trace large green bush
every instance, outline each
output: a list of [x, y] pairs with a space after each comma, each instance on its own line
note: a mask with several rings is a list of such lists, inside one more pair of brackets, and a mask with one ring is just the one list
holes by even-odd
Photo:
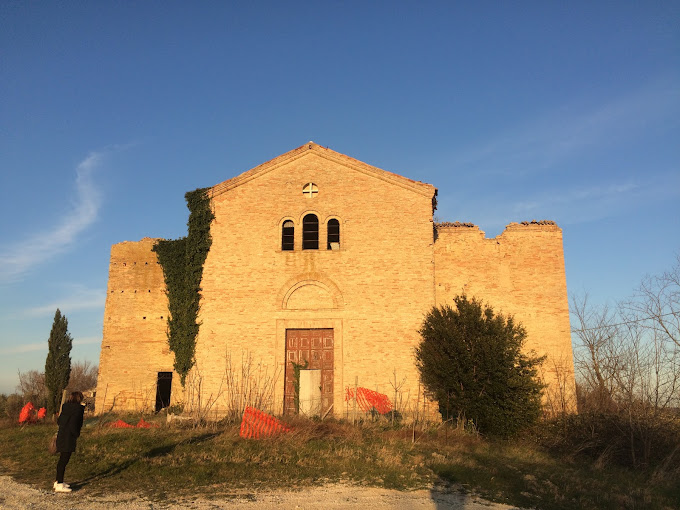
[[533, 424], [540, 417], [542, 385], [537, 378], [537, 368], [544, 358], [522, 352], [527, 335], [525, 329], [511, 317], [495, 314], [491, 307], [464, 295], [454, 298], [456, 309], [449, 306], [435, 307], [428, 313], [420, 330], [422, 340], [416, 351], [416, 360], [422, 381], [428, 393], [438, 402], [443, 419], [463, 417], [467, 420], [473, 420], [481, 433], [501, 437], [509, 437], [521, 429]]

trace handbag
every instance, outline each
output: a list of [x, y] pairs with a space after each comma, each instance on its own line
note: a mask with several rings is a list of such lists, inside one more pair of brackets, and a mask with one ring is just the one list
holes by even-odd
[[55, 433], [52, 437], [48, 445], [48, 451], [50, 455], [55, 455], [58, 453], [57, 448], [57, 433]]

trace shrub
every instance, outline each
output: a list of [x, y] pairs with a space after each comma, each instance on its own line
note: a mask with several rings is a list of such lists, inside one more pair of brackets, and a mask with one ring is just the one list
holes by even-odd
[[507, 437], [536, 422], [540, 415], [542, 386], [536, 376], [538, 366], [545, 358], [524, 354], [522, 350], [526, 337], [526, 332], [522, 325], [514, 322], [513, 318], [494, 313], [492, 308], [474, 299], [470, 300], [464, 295], [455, 297], [456, 310], [449, 306], [435, 307], [428, 313], [420, 330], [422, 341], [416, 349], [416, 363], [426, 390], [438, 403], [440, 412], [445, 419], [460, 417], [473, 421], [480, 433], [496, 436]]
[[2, 409], [2, 415], [3, 415], [10, 419], [10, 421], [14, 423], [18, 421], [19, 415], [21, 410], [25, 403], [23, 397], [15, 393], [8, 396], [2, 395], [2, 398], [0, 400], [0, 406]]

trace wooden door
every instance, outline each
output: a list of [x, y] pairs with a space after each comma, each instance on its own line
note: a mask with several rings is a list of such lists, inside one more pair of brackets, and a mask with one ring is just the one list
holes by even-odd
[[299, 388], [299, 381], [295, 377], [295, 363], [301, 368], [321, 369], [321, 387], [322, 403], [321, 412], [325, 413], [333, 403], [334, 340], [333, 329], [287, 329], [286, 334], [286, 355], [284, 405], [284, 414], [294, 414], [298, 412], [297, 392]]

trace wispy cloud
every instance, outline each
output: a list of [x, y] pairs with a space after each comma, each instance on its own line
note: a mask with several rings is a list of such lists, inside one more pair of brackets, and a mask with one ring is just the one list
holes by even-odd
[[[48, 348], [47, 339], [45, 341], [14, 345], [13, 346], [0, 348], [0, 355], [17, 354], [21, 354], [31, 352], [37, 352], [42, 351], [47, 352]], [[74, 346], [79, 345], [88, 345], [101, 343], [101, 337], [85, 337], [83, 338], [74, 338], [73, 343]]]
[[446, 164], [454, 170], [462, 168], [488, 174], [511, 174], [518, 175], [545, 170], [590, 147], [604, 147], [623, 141], [648, 129], [650, 124], [664, 118], [672, 118], [680, 109], [680, 88], [674, 80], [659, 80], [644, 88], [595, 107], [564, 107], [548, 113], [541, 118], [531, 120], [490, 138], [487, 142], [459, 153]]
[[661, 173], [657, 171], [655, 175], [642, 178], [631, 178], [615, 182], [595, 184], [585, 186], [576, 184], [568, 188], [558, 187], [533, 191], [527, 190], [517, 199], [513, 193], [513, 198], [496, 197], [492, 200], [485, 201], [448, 198], [442, 198], [442, 216], [449, 220], [473, 221], [492, 236], [499, 234], [510, 221], [539, 220], [546, 219], [555, 220], [560, 225], [584, 223], [618, 215], [625, 211], [643, 210], [648, 204], [665, 202], [673, 203], [680, 199], [680, 175], [673, 171]]
[[47, 340], [42, 342], [37, 342], [22, 344], [14, 345], [7, 347], [0, 348], [0, 355], [11, 354], [17, 354], [21, 353], [34, 352], [43, 350], [47, 351]]
[[675, 172], [661, 173], [657, 171], [655, 175], [618, 182], [582, 187], [576, 186], [570, 189], [555, 189], [542, 191], [524, 199], [511, 204], [513, 215], [525, 219], [541, 219], [546, 218], [555, 219], [564, 224], [582, 223], [615, 216], [625, 211], [643, 210], [649, 203], [676, 202], [680, 196], [680, 176]]
[[101, 203], [101, 194], [94, 182], [93, 175], [102, 162], [103, 152], [92, 152], [76, 167], [76, 194], [71, 211], [53, 228], [45, 229], [6, 247], [0, 253], [0, 282], [12, 281], [19, 278], [31, 268], [44, 263], [57, 254], [63, 252], [73, 245], [79, 235], [96, 221]]
[[79, 285], [71, 287], [68, 296], [47, 304], [41, 305], [24, 310], [22, 315], [29, 317], [50, 316], [54, 314], [58, 307], [62, 313], [67, 315], [74, 311], [103, 308], [105, 304], [106, 295], [106, 291], [101, 289], [89, 289]]
[[628, 201], [631, 196], [640, 191], [640, 186], [632, 182], [613, 184], [606, 186], [593, 186], [585, 188], [577, 188], [570, 190], [556, 192], [552, 191], [542, 193], [528, 200], [516, 202], [512, 205], [514, 212], [522, 217], [545, 209], [549, 207], [554, 210], [564, 206], [572, 208], [578, 208], [588, 204], [599, 204], [610, 206], [615, 202]]

